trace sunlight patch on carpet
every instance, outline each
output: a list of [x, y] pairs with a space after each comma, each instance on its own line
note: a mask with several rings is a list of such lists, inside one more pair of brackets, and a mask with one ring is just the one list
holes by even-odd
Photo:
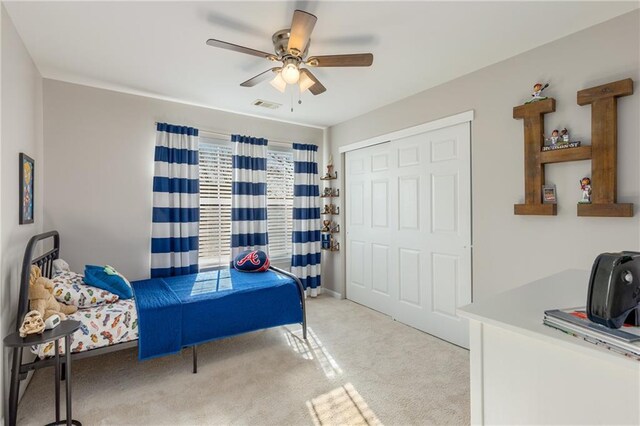
[[350, 382], [345, 385], [330, 391], [306, 402], [310, 414], [316, 426], [337, 425], [347, 425], [352, 426], [369, 425], [381, 426], [382, 424], [378, 418], [368, 406], [362, 397], [355, 389]]
[[324, 346], [318, 337], [309, 326], [307, 332], [307, 342], [290, 331], [282, 333], [287, 343], [295, 352], [299, 354], [305, 359], [311, 360], [316, 359], [327, 378], [333, 378], [343, 373], [342, 369]]

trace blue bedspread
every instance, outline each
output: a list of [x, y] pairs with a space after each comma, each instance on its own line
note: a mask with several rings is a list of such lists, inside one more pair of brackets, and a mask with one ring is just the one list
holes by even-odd
[[293, 279], [270, 271], [259, 273], [245, 273], [230, 269], [167, 278], [157, 278], [132, 282], [136, 301], [139, 325], [139, 359], [147, 359], [178, 352], [184, 347], [239, 334], [271, 327], [302, 322], [302, 310], [297, 285]]

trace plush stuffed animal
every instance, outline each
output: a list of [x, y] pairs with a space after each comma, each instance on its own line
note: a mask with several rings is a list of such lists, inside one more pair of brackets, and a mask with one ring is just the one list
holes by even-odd
[[77, 307], [59, 303], [54, 297], [52, 293], [54, 286], [52, 281], [41, 275], [41, 271], [39, 267], [34, 265], [31, 270], [29, 292], [30, 309], [39, 312], [44, 320], [55, 314], [59, 315], [61, 320], [65, 320], [67, 314], [71, 314], [77, 311]]
[[52, 262], [53, 270], [54, 274], [57, 274], [63, 272], [69, 272], [70, 270], [68, 263], [62, 259], [57, 259]]

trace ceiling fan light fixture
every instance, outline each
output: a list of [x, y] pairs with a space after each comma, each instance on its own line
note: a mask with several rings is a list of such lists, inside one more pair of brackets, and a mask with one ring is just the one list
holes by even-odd
[[306, 73], [301, 73], [299, 78], [299, 82], [298, 83], [300, 88], [300, 92], [303, 92], [307, 90], [316, 83], [315, 82], [315, 81], [308, 77]]
[[275, 77], [270, 83], [272, 86], [282, 93], [284, 93], [287, 85], [286, 81], [282, 78], [281, 72], [278, 72]]
[[289, 59], [285, 61], [285, 62], [281, 72], [282, 78], [287, 84], [294, 84], [298, 83], [300, 77], [300, 73], [297, 62], [293, 59]]

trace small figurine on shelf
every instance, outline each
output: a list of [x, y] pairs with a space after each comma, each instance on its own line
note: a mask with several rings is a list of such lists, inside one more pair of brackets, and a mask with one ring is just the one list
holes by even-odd
[[324, 207], [322, 214], [336, 215], [339, 214], [339, 207], [338, 207], [334, 204], [325, 204]]
[[338, 197], [339, 195], [339, 189], [334, 189], [330, 187], [326, 187], [323, 192], [322, 197]]
[[534, 102], [545, 100], [548, 98], [544, 96], [542, 96], [542, 91], [546, 89], [549, 85], [549, 82], [544, 85], [541, 83], [536, 83], [533, 88], [532, 97], [532, 98], [526, 101], [525, 104], [528, 104]]
[[565, 126], [558, 134], [558, 130], [553, 130], [551, 138], [545, 138], [545, 144], [542, 148], [543, 152], [554, 150], [573, 148], [581, 147], [581, 141], [571, 141], [567, 128]]
[[323, 220], [323, 227], [321, 231], [326, 233], [331, 232], [331, 220]]
[[333, 251], [339, 251], [340, 245], [338, 241], [331, 235], [330, 238], [330, 250]]
[[582, 191], [582, 199], [578, 202], [587, 204], [591, 203], [591, 196], [592, 192], [591, 185], [591, 181], [589, 177], [583, 177], [580, 181], [580, 183]]
[[324, 234], [322, 235], [321, 244], [321, 248], [325, 250], [330, 250], [331, 248], [331, 241], [330, 239], [331, 235], [329, 234]]
[[327, 167], [327, 172], [325, 176], [325, 178], [332, 179], [330, 178], [334, 178], [333, 171], [334, 167], [333, 162], [333, 158], [331, 154], [329, 157], [329, 160], [326, 167]]

